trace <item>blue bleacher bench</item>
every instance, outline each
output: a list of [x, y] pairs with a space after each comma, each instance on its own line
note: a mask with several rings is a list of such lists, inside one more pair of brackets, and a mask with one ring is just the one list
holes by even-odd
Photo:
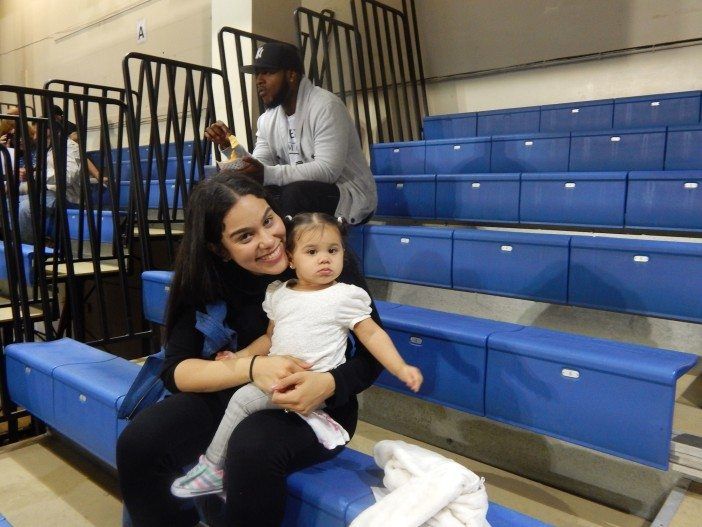
[[613, 120], [614, 103], [613, 99], [577, 102], [541, 106], [540, 132], [545, 133], [569, 132], [576, 131], [601, 130], [611, 128]]
[[[90, 239], [87, 211], [76, 209], [67, 209], [66, 214], [68, 226], [69, 237], [74, 240], [82, 239], [86, 241]], [[100, 216], [101, 220], [99, 226], [97, 220], [98, 216], [94, 213], [95, 219], [94, 225], [101, 244], [112, 244], [114, 240], [114, 228], [112, 216], [112, 212], [108, 210], [103, 210]], [[82, 232], [80, 229], [80, 221], [82, 217]]]
[[423, 136], [425, 140], [454, 138], [461, 137], [472, 137], [476, 135], [477, 123], [477, 115], [475, 112], [467, 113], [446, 115], [428, 116], [424, 117], [423, 124]]
[[475, 137], [469, 138], [438, 140], [426, 140], [426, 157], [425, 172], [431, 174], [457, 174], [483, 172], [491, 172], [491, 137]]
[[571, 133], [571, 147], [569, 171], [618, 171], [641, 170], [663, 170], [664, 162], [666, 135], [666, 128], [646, 128], [644, 129], [619, 129], [599, 131], [575, 132]]
[[577, 226], [614, 227], [622, 227], [624, 223], [625, 200], [627, 187], [627, 172], [551, 172], [549, 173], [522, 173], [521, 178], [520, 213], [519, 218], [521, 223]]
[[454, 289], [509, 296], [547, 302], [567, 303], [568, 269], [570, 236], [520, 232], [465, 229], [454, 230], [453, 243], [452, 280]]
[[[22, 252], [22, 259], [25, 275], [27, 281], [33, 281], [34, 265], [35, 267], [34, 256], [34, 245], [22, 244], [21, 248]], [[8, 281], [8, 275], [4, 241], [0, 241], [0, 280], [4, 281]]]
[[519, 219], [520, 173], [475, 173], [473, 174], [438, 174], [436, 178], [436, 218], [440, 219], [484, 222], [506, 222], [517, 223]]
[[420, 368], [424, 376], [424, 382], [419, 393], [415, 394], [393, 375], [384, 370], [375, 384], [441, 405], [477, 415], [485, 415], [484, 386], [487, 356], [487, 342], [489, 335], [499, 332], [520, 330], [523, 326], [402, 305], [389, 306], [384, 303], [376, 302], [385, 328], [403, 357], [408, 363]]
[[347, 247], [354, 252], [359, 264], [359, 269], [362, 269], [362, 264], [364, 256], [363, 249], [364, 231], [365, 227], [363, 224], [350, 227], [347, 233]]
[[367, 277], [446, 287], [451, 287], [451, 274], [452, 230], [439, 228], [382, 226], [374, 225], [364, 227], [364, 273]]
[[[156, 177], [149, 182], [148, 208], [155, 209], [159, 208], [161, 201], [159, 182]], [[166, 206], [171, 208], [174, 204], [174, 200], [176, 184], [176, 179], [166, 179], [164, 184], [166, 195]], [[120, 208], [124, 209], [128, 208], [130, 196], [130, 181], [122, 181], [120, 184]], [[182, 205], [182, 190], [179, 201]], [[146, 185], [143, 192], [146, 193]]]
[[696, 125], [668, 127], [666, 148], [665, 165], [665, 170], [689, 170], [702, 169], [702, 125]]
[[659, 316], [690, 321], [702, 322], [702, 243], [642, 240], [594, 236], [573, 236], [571, 243], [568, 296], [568, 304], [652, 316]]
[[548, 134], [537, 133], [533, 134], [525, 134], [493, 136], [492, 143], [490, 170], [494, 172], [550, 172], [567, 171], [569, 163], [570, 136], [566, 133]]
[[614, 111], [613, 128], [637, 128], [694, 124], [699, 122], [700, 110], [700, 91], [648, 95], [614, 99]]
[[409, 141], [407, 142], [386, 143], [374, 144], [371, 148], [371, 169], [374, 174], [383, 175], [414, 174], [425, 174], [425, 158], [426, 152], [425, 145], [425, 141]]
[[420, 174], [418, 175], [392, 175], [388, 176], [376, 175], [375, 180], [377, 189], [378, 203], [375, 214], [381, 216], [407, 217], [416, 219], [429, 218], [434, 218], [436, 214], [435, 206], [436, 178], [433, 174]]
[[486, 417], [548, 435], [661, 469], [667, 469], [671, 439], [676, 380], [698, 361], [695, 355], [558, 332], [534, 327], [526, 327], [519, 331], [495, 333], [489, 337], [486, 382]]
[[[304, 469], [290, 475], [288, 479], [289, 496], [286, 505], [285, 519], [281, 527], [345, 527], [364, 510], [375, 503], [370, 486], [382, 487], [382, 471], [376, 466], [372, 457], [347, 448], [332, 460]], [[542, 522], [490, 501], [487, 518], [492, 527], [547, 527]]]
[[540, 107], [530, 107], [503, 109], [477, 112], [477, 136], [486, 136], [506, 134], [535, 133], [539, 131], [540, 111]]
[[638, 228], [661, 229], [680, 231], [702, 231], [702, 170], [668, 170], [666, 171], [633, 171], [628, 173], [625, 226], [634, 229]]
[[[7, 347], [8, 379], [11, 397], [49, 425], [111, 466], [115, 466], [115, 448], [117, 438], [128, 422], [116, 420], [117, 408], [140, 368], [135, 364], [69, 339], [50, 342], [15, 344]], [[294, 526], [344, 527], [366, 508], [375, 502], [370, 487], [381, 485], [381, 474], [371, 457], [346, 448], [334, 459], [291, 474], [288, 479], [289, 496], [283, 525]], [[541, 522], [491, 502], [487, 518], [494, 527], [520, 526], [529, 527], [544, 526]], [[160, 296], [153, 305], [165, 307], [168, 290], [163, 286], [166, 275], [148, 272], [145, 281], [155, 278], [162, 287], [145, 291], [148, 296]], [[475, 320], [482, 328], [482, 332], [515, 329], [513, 325]], [[379, 307], [384, 313], [405, 308], [399, 305], [380, 302]], [[478, 335], [476, 342], [478, 355], [484, 352], [486, 337]], [[471, 333], [460, 329], [457, 318], [453, 326], [456, 334], [474, 338]], [[163, 321], [163, 312], [152, 311], [150, 316]], [[478, 367], [484, 369], [484, 355], [474, 374], [479, 377]], [[407, 308], [411, 319], [418, 320], [411, 308]], [[440, 368], [445, 375], [451, 372], [447, 365]], [[447, 354], [444, 361], [457, 363]], [[437, 397], [443, 397], [443, 391], [437, 390]], [[474, 328], [474, 333], [481, 333], [480, 328]], [[444, 336], [451, 334], [447, 326]], [[474, 397], [482, 397], [481, 389]], [[454, 390], [455, 397], [461, 396]]]

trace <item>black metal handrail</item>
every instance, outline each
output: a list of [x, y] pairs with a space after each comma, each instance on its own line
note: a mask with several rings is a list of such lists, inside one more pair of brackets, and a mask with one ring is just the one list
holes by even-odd
[[[28, 146], [25, 150], [25, 167], [27, 171], [27, 192], [31, 210], [36, 275], [47, 285], [41, 292], [41, 299], [58, 299], [59, 287], [65, 287], [66, 301], [57, 332], [50, 320], [44, 321], [48, 340], [61, 335], [63, 329], [78, 340], [99, 346], [108, 346], [130, 339], [139, 339], [144, 346], [151, 333], [146, 327], [141, 312], [132, 300], [133, 288], [129, 287], [128, 268], [131, 255], [125, 251], [121, 234], [122, 225], [117, 192], [108, 115], [120, 114], [126, 123], [128, 146], [132, 162], [139, 160], [135, 130], [125, 102], [100, 96], [0, 85], [0, 93], [15, 95], [19, 111], [18, 120], [24, 145], [31, 145], [25, 99], [32, 95], [40, 99], [46, 123], [37, 133], [37, 166], [33, 168]], [[87, 160], [87, 124], [94, 115], [98, 125], [100, 149], [107, 160], [101, 174], [105, 184], [92, 185]], [[68, 138], [63, 125], [58, 119], [57, 108], [66, 108], [63, 118], [75, 120], [78, 142]], [[86, 299], [92, 306], [94, 327], [85, 321], [87, 310]], [[15, 169], [10, 186], [19, 185], [18, 173]], [[148, 258], [148, 248], [142, 241], [141, 253]], [[77, 223], [69, 225], [69, 215], [78, 217]], [[54, 179], [50, 189], [48, 177], [52, 170]], [[49, 194], [55, 197], [55, 208], [50, 205]], [[11, 232], [24, 236], [19, 226]], [[86, 294], [82, 287], [91, 284], [91, 291]], [[45, 317], [52, 313], [52, 309], [45, 309]], [[10, 195], [11, 204], [19, 197]], [[45, 138], [49, 147], [41, 147]], [[106, 236], [111, 227], [112, 237]], [[46, 243], [50, 238], [54, 246]]]
[[422, 118], [428, 111], [426, 91], [414, 0], [410, 0], [409, 8], [406, 0], [402, 0], [402, 10], [388, 6], [376, 0], [350, 0], [354, 27], [359, 27], [359, 19], [362, 19], [365, 45], [364, 49], [370, 82], [370, 90], [373, 97], [375, 122], [378, 142], [420, 139], [422, 134]]
[[[232, 49], [225, 44], [225, 37], [230, 36], [234, 38], [235, 66], [238, 75], [240, 91], [242, 99], [242, 108], [244, 115], [244, 128], [246, 136], [246, 142], [249, 151], [253, 152], [254, 144], [253, 127], [249, 105], [253, 98], [249, 94], [246, 84], [245, 74], [238, 69], [244, 65], [242, 46], [242, 38], [250, 43], [252, 55], [261, 43], [281, 41], [268, 37], [229, 27], [222, 27], [218, 34], [218, 41], [222, 75], [224, 80], [224, 88], [227, 111], [228, 126], [241, 142], [240, 129], [235, 126], [231, 84], [232, 75], [229, 70], [229, 62], [230, 54], [228, 50]], [[261, 99], [257, 97], [259, 107], [259, 113], [263, 113], [264, 109]]]
[[[361, 98], [367, 138], [369, 145], [373, 142], [365, 74], [365, 69], [360, 34], [354, 26], [335, 19], [332, 11], [326, 10], [318, 13], [306, 8], [297, 8], [294, 13], [299, 46], [303, 57], [303, 61], [307, 66], [308, 76], [313, 83], [337, 94], [348, 107], [347, 95], [351, 102], [351, 111], [360, 139], [363, 139], [361, 118], [358, 98]], [[336, 66], [335, 73], [332, 64]]]
[[[171, 268], [175, 259], [175, 243], [178, 236], [176, 225], [183, 221], [184, 209], [187, 205], [189, 193], [196, 182], [204, 178], [204, 166], [209, 163], [212, 144], [204, 139], [204, 128], [216, 119], [213, 84], [218, 82], [223, 84], [222, 73], [215, 68], [139, 53], [130, 53], [123, 59], [123, 71], [126, 91], [131, 94], [126, 100], [132, 120], [135, 124], [135, 137], [142, 136], [142, 124], [148, 125], [148, 148], [146, 152], [139, 151], [139, 162], [132, 165], [133, 177], [142, 183], [136, 190], [140, 193], [137, 200], [148, 221], [139, 227], [141, 237], [146, 236], [151, 244], [158, 241], [148, 226], [156, 224], [164, 229], [158, 240], [165, 240], [165, 261], [155, 262], [151, 260], [144, 263], [146, 268]], [[155, 218], [148, 215], [152, 179], [158, 186], [158, 206]], [[171, 203], [166, 182], [172, 176], [175, 188]], [[168, 174], [168, 158], [175, 159], [175, 174]], [[192, 152], [185, 152], [185, 142], [189, 136], [192, 141]], [[155, 257], [155, 251], [150, 251], [151, 258]]]

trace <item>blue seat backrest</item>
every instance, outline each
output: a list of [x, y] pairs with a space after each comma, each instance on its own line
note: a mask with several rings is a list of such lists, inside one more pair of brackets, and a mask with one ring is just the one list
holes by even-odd
[[695, 124], [700, 122], [700, 91], [648, 95], [618, 99], [614, 100], [614, 111], [613, 128], [638, 128], [662, 126], [670, 126]]

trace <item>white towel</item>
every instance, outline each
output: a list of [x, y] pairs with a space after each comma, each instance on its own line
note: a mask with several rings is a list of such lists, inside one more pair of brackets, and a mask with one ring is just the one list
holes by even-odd
[[389, 493], [374, 505], [364, 511], [351, 523], [352, 527], [490, 527], [486, 519], [488, 500], [483, 479], [461, 465], [434, 452], [400, 441], [385, 440], [375, 444], [374, 455], [377, 465], [385, 470], [383, 482]]
[[343, 427], [324, 411], [320, 410], [316, 410], [307, 415], [297, 414], [309, 424], [321, 444], [328, 449], [333, 449], [338, 446], [345, 445], [350, 439], [348, 433]]

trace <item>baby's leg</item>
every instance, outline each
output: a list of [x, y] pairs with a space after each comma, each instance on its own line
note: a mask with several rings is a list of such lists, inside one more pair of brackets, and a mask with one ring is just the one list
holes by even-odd
[[270, 401], [270, 396], [258, 388], [255, 384], [251, 383], [242, 387], [234, 393], [229, 402], [223, 418], [205, 455], [208, 460], [219, 468], [223, 468], [226, 455], [227, 445], [232, 432], [244, 418], [253, 413], [266, 409], [277, 408]]

